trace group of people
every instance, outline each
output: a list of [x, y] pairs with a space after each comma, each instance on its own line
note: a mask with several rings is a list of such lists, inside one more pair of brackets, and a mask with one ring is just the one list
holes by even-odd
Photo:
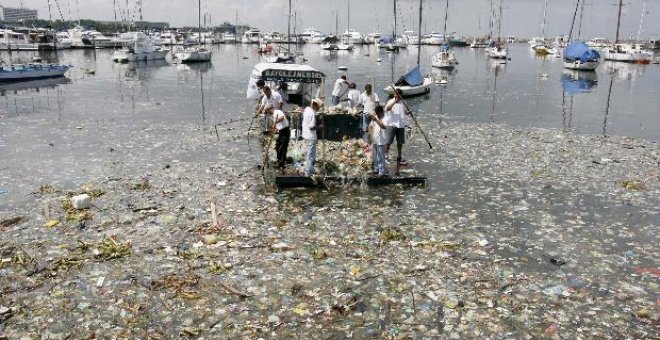
[[[407, 163], [402, 157], [402, 148], [405, 143], [406, 116], [413, 114], [402, 99], [401, 91], [397, 89], [393, 97], [387, 101], [385, 106], [380, 106], [380, 100], [370, 84], [366, 84], [364, 93], [357, 92], [355, 83], [348, 83], [346, 76], [342, 76], [336, 81], [332, 94], [332, 103], [337, 106], [344, 94], [348, 94], [349, 105], [353, 107], [362, 107], [361, 126], [367, 139], [373, 146], [373, 174], [383, 177], [389, 176], [387, 156], [391, 145], [396, 141], [397, 157], [397, 165], [406, 165]], [[291, 132], [289, 122], [282, 109], [284, 101], [279, 93], [273, 91], [266, 85], [257, 83], [262, 90], [263, 96], [259, 101], [257, 114], [264, 114], [264, 120], [267, 131], [278, 134], [275, 147], [277, 155], [278, 168], [284, 173]], [[324, 104], [321, 98], [313, 99], [309, 106], [305, 108], [302, 114], [302, 138], [307, 142], [306, 153], [306, 164], [304, 170], [304, 176], [313, 176], [316, 159], [318, 139], [317, 131], [323, 129], [323, 124], [316, 118], [317, 114]]]

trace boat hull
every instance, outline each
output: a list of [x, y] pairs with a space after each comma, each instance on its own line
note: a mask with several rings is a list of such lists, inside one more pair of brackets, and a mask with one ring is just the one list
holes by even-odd
[[207, 50], [208, 51], [186, 51], [175, 53], [175, 57], [183, 63], [206, 62], [211, 61], [212, 52]]
[[563, 63], [565, 68], [568, 69], [573, 70], [590, 71], [594, 71], [597, 67], [599, 63], [598, 61], [591, 61], [583, 62], [579, 60], [573, 61], [568, 60], [564, 60]]
[[64, 76], [67, 71], [72, 67], [68, 65], [17, 65], [15, 66], [7, 66], [0, 68], [0, 82], [14, 82], [28, 80], [42, 79], [60, 77]]
[[394, 86], [394, 89], [391, 85], [385, 88], [384, 91], [389, 94], [394, 94], [395, 89], [401, 90], [403, 97], [410, 97], [422, 95], [430, 92], [430, 87], [433, 82], [431, 78], [425, 78], [423, 84], [416, 86]]
[[113, 61], [121, 63], [135, 62], [146, 61], [165, 60], [167, 55], [170, 52], [167, 50], [155, 51], [151, 52], [135, 53], [123, 50], [121, 50], [114, 53], [112, 57]]

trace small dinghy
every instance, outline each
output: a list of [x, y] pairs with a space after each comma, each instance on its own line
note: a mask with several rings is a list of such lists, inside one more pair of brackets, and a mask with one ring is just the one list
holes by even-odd
[[395, 90], [397, 89], [401, 90], [403, 97], [410, 97], [425, 94], [430, 92], [430, 87], [433, 83], [433, 80], [429, 77], [422, 77], [419, 66], [417, 65], [393, 85], [395, 86], [390, 85], [383, 90], [389, 94], [394, 94]]

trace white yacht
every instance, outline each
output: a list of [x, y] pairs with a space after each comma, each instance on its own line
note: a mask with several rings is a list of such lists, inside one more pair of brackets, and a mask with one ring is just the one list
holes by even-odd
[[381, 37], [382, 33], [377, 31], [367, 34], [364, 38], [364, 42], [368, 44], [375, 44]]
[[155, 46], [152, 40], [145, 34], [141, 32], [130, 32], [121, 34], [121, 39], [125, 41], [132, 41], [132, 43], [127, 43], [124, 48], [115, 52], [112, 56], [113, 61], [122, 63], [129, 62], [164, 60], [169, 52], [170, 50]]
[[59, 50], [67, 49], [71, 49], [73, 44], [73, 41], [70, 36], [68, 32], [58, 32], [56, 35], [57, 42], [56, 47]]
[[71, 65], [55, 64], [16, 64], [14, 65], [0, 66], [0, 82], [13, 82], [37, 79], [60, 77], [64, 76], [67, 71], [72, 67]]
[[600, 38], [597, 37], [590, 40], [586, 43], [590, 48], [597, 49], [604, 49], [608, 47], [610, 43], [606, 40], [608, 39]]
[[424, 35], [421, 42], [422, 44], [431, 45], [440, 45], [443, 43], [444, 39], [444, 35], [440, 33], [435, 32], [431, 32], [431, 33]]
[[226, 32], [222, 34], [222, 41], [227, 44], [235, 43], [236, 41], [236, 37], [233, 33], [229, 32]]
[[87, 38], [91, 43], [94, 48], [112, 48], [116, 47], [122, 43], [117, 40], [107, 36], [95, 30], [91, 30], [86, 32], [85, 34]]
[[206, 62], [211, 61], [212, 51], [204, 47], [197, 45], [199, 46], [187, 47], [175, 52], [174, 55], [181, 63]]
[[419, 38], [417, 34], [412, 30], [406, 30], [400, 38], [401, 42], [404, 42], [409, 45], [417, 45], [419, 40]]
[[154, 44], [158, 46], [167, 46], [176, 45], [177, 43], [176, 35], [172, 32], [168, 31], [164, 31], [159, 34], [155, 37], [152, 39], [154, 40]]
[[0, 50], [38, 50], [38, 44], [30, 42], [27, 35], [7, 29], [0, 29]]
[[489, 57], [493, 59], [501, 59], [505, 60], [508, 59], [508, 49], [498, 44], [494, 44], [496, 45], [486, 48], [486, 52], [488, 56]]
[[308, 43], [315, 44], [322, 44], [325, 40], [327, 37], [328, 36], [318, 31], [317, 31], [312, 34]]
[[88, 30], [86, 30], [80, 26], [77, 26], [72, 29], [68, 30], [68, 34], [72, 42], [72, 48], [93, 48], [93, 44], [86, 34]]
[[251, 28], [250, 30], [246, 31], [243, 35], [242, 39], [242, 43], [246, 43], [250, 44], [259, 43], [260, 41], [261, 36], [261, 32], [259, 29], [255, 28]]
[[450, 70], [455, 68], [458, 62], [453, 52], [449, 48], [445, 48], [442, 46], [440, 51], [433, 56], [431, 63], [432, 67], [436, 67], [442, 69], [448, 69]]
[[347, 29], [341, 36], [341, 38], [345, 40], [348, 45], [353, 44], [362, 44], [364, 43], [364, 39], [363, 35], [359, 32], [352, 29]]

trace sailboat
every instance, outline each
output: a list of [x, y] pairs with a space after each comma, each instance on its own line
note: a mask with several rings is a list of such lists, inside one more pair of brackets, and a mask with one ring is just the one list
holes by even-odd
[[[579, 40], [580, 36], [582, 20], [580, 20], [579, 28], [577, 33], [578, 39], [573, 41], [572, 38], [575, 25], [575, 19], [577, 16], [580, 6], [580, 0], [577, 0], [574, 16], [569, 35], [564, 39], [569, 42], [563, 52], [563, 64], [566, 69], [582, 71], [594, 71], [597, 67], [600, 61], [601, 55], [597, 50], [591, 48], [584, 42]], [[584, 9], [584, 3], [583, 1], [582, 12]]]
[[[642, 51], [640, 44], [624, 44], [619, 42], [622, 11], [623, 4], [623, 0], [619, 0], [619, 4], [616, 37], [613, 45], [604, 50], [603, 55], [605, 60], [624, 62], [638, 63], [647, 64], [651, 61], [648, 55]], [[642, 17], [644, 14], [642, 11]]]
[[[492, 40], [489, 48], [485, 51], [489, 57], [493, 59], [508, 59], [508, 48], [504, 47], [501, 41], [501, 26], [503, 3], [504, 0], [500, 0], [499, 8], [498, 25], [498, 38], [496, 42]], [[493, 13], [493, 19], [495, 16]]]
[[535, 39], [531, 47], [535, 54], [541, 56], [545, 56], [551, 54], [556, 54], [556, 49], [548, 46], [547, 41], [546, 34], [547, 12], [548, 0], [545, 0], [544, 5], [543, 17], [542, 30], [542, 38]]
[[430, 87], [433, 82], [430, 77], [423, 77], [420, 72], [421, 30], [422, 28], [423, 0], [420, 0], [419, 7], [419, 28], [418, 33], [417, 56], [417, 65], [414, 67], [396, 83], [385, 88], [384, 91], [389, 94], [394, 94], [395, 90], [400, 90], [403, 97], [408, 97], [425, 94], [430, 92]]
[[[207, 62], [211, 61], [212, 53], [210, 50], [202, 46], [199, 38], [196, 45], [192, 47], [188, 47], [181, 50], [175, 53], [175, 57], [183, 63], [202, 62]], [[201, 20], [201, 0], [198, 0], [198, 9], [199, 31], [199, 37], [201, 38], [202, 34]]]
[[458, 63], [457, 59], [456, 59], [454, 54], [451, 50], [448, 44], [447, 37], [447, 24], [449, 4], [449, 0], [446, 0], [446, 6], [444, 26], [444, 44], [440, 47], [440, 51], [433, 56], [431, 64], [434, 67], [445, 69], [453, 69]]
[[[272, 63], [295, 63], [295, 55], [291, 53], [290, 48], [289, 49], [290, 44], [287, 44], [287, 48], [286, 51], [280, 51], [275, 55], [267, 57], [265, 61]], [[290, 41], [291, 33], [291, 0], [289, 0], [288, 25], [287, 37], [287, 41]]]

